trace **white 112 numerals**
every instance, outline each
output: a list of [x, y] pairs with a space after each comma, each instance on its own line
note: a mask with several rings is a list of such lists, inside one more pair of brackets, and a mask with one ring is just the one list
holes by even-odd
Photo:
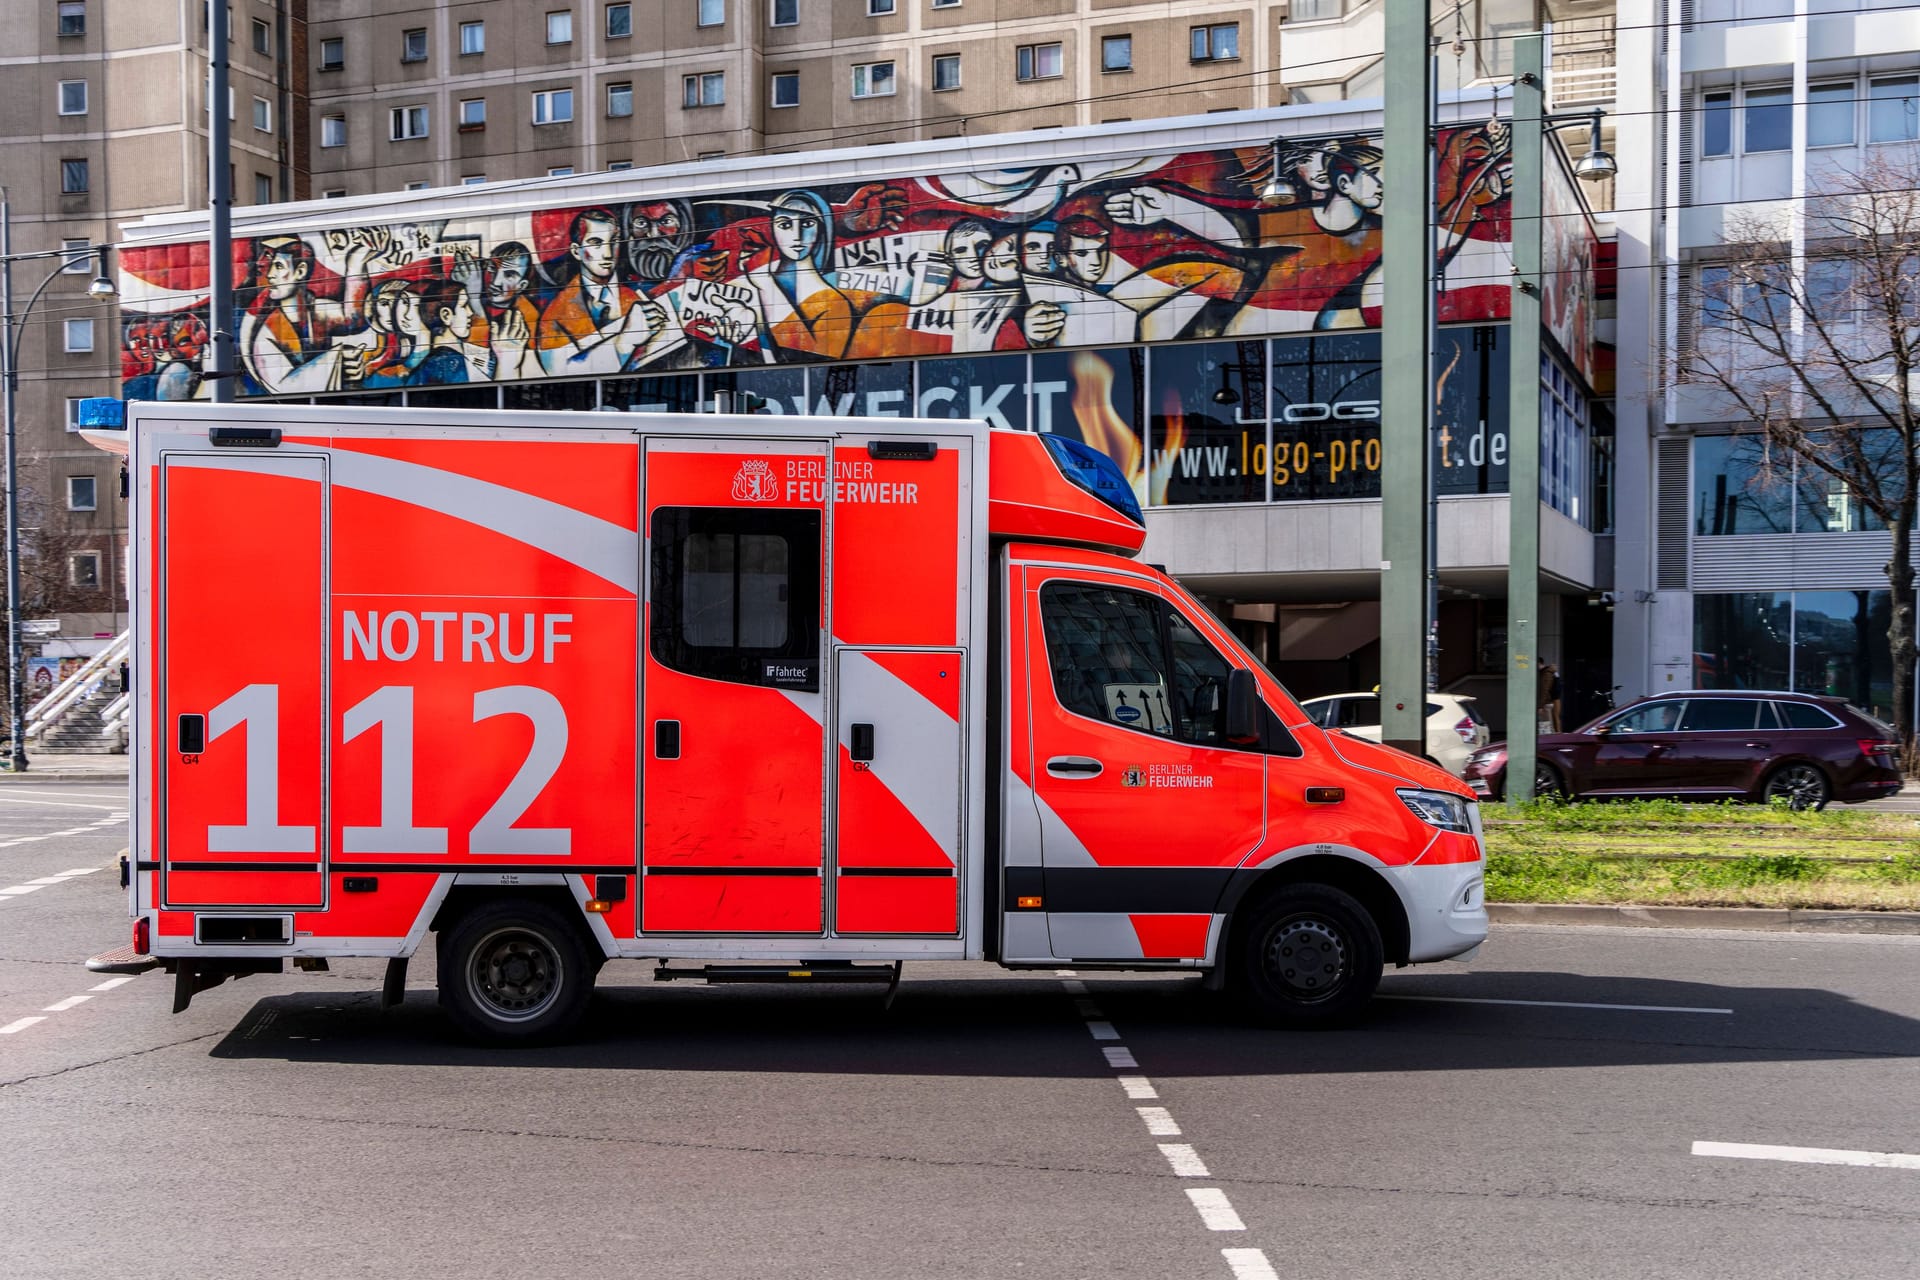
[[[511, 713], [528, 719], [534, 729], [531, 747], [512, 780], [468, 834], [468, 850], [473, 854], [564, 855], [571, 853], [571, 829], [514, 826], [557, 773], [568, 743], [568, 724], [563, 706], [550, 692], [533, 686], [515, 685], [475, 692], [473, 722]], [[448, 848], [448, 829], [415, 825], [414, 688], [385, 685], [346, 711], [342, 719], [342, 743], [378, 727], [381, 737], [379, 821], [375, 826], [346, 826], [341, 834], [343, 854], [395, 853], [444, 854]], [[315, 853], [315, 827], [282, 825], [279, 819], [279, 687], [253, 683], [215, 707], [208, 715], [208, 742], [245, 723], [245, 825], [211, 825], [208, 832], [209, 852]]]

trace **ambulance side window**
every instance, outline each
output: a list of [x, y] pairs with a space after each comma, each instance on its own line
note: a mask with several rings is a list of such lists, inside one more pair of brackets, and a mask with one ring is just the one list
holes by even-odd
[[660, 508], [653, 513], [651, 533], [650, 650], [656, 662], [692, 675], [740, 683], [818, 691], [821, 513], [809, 510], [760, 511], [700, 508]]
[[1074, 713], [1129, 729], [1171, 738], [1174, 714], [1168, 697], [1157, 597], [1145, 593], [1083, 583], [1053, 582], [1041, 588], [1042, 620], [1055, 694], [1061, 706]]

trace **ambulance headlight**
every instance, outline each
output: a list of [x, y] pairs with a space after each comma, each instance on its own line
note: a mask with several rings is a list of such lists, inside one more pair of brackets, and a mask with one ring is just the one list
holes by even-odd
[[1445, 830], [1471, 834], [1470, 801], [1454, 794], [1427, 790], [1407, 788], [1396, 791], [1402, 801], [1414, 815], [1429, 825]]

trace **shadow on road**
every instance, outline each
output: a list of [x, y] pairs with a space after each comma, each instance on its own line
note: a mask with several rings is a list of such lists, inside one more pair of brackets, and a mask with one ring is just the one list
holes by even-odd
[[[1078, 1078], [1112, 1073], [1065, 991], [1052, 979], [916, 980], [908, 979], [891, 1010], [871, 990], [604, 986], [574, 1043], [521, 1051], [485, 1049], [459, 1041], [428, 991], [413, 991], [400, 1007], [382, 1013], [373, 991], [282, 995], [260, 1000], [211, 1053], [217, 1058], [402, 1065], [451, 1065], [639, 1071]], [[1920, 1022], [1814, 988], [1731, 987], [1697, 982], [1509, 971], [1389, 976], [1381, 994], [1473, 1000], [1555, 1001], [1734, 1010], [1729, 1014], [1381, 999], [1356, 1027], [1336, 1031], [1288, 1032], [1250, 1025], [1225, 998], [1200, 991], [1197, 979], [1083, 976], [1102, 1013], [1136, 1052], [1150, 1050], [1154, 1072], [1193, 1077], [1767, 1062], [1861, 1057], [1920, 1058]]]

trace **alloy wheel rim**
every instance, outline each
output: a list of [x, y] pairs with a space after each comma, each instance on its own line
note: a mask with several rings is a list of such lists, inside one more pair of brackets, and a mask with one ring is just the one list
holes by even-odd
[[1342, 990], [1352, 976], [1346, 941], [1340, 930], [1321, 917], [1301, 914], [1284, 920], [1270, 932], [1264, 958], [1268, 973], [1290, 998], [1301, 1003], [1318, 1003], [1332, 998]]
[[1768, 790], [1769, 798], [1784, 797], [1792, 808], [1803, 809], [1819, 803], [1824, 797], [1824, 780], [1815, 769], [1807, 765], [1794, 765], [1782, 771], [1775, 778]]
[[492, 1017], [507, 1022], [524, 1022], [540, 1017], [559, 997], [564, 971], [562, 961], [553, 947], [543, 937], [523, 929], [511, 928], [491, 932], [475, 947], [468, 971], [468, 986], [477, 1003]]

